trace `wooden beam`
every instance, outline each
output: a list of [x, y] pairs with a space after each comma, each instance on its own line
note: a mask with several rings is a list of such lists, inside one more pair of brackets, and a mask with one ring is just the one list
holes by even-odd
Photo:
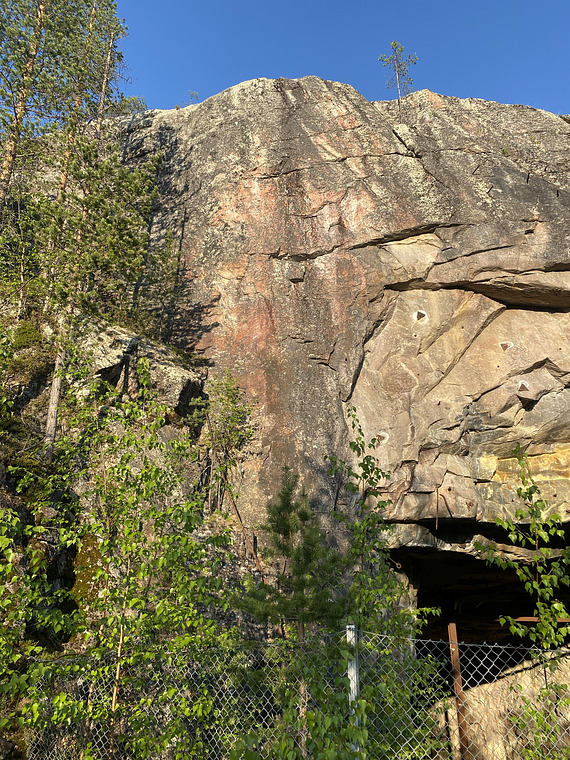
[[451, 658], [453, 685], [455, 697], [459, 740], [459, 750], [461, 760], [473, 760], [468, 741], [467, 730], [466, 711], [460, 667], [459, 648], [456, 625], [455, 623], [448, 623], [448, 634]]
[[[525, 622], [534, 623], [538, 622], [539, 618], [537, 617], [532, 617], [526, 616], [528, 617], [522, 616], [524, 617], [519, 617], [515, 618], [515, 622]], [[570, 618], [557, 618], [556, 622], [561, 623], [570, 623]]]

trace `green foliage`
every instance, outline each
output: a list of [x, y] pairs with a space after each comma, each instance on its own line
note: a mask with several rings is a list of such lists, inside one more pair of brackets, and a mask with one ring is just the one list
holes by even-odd
[[[22, 312], [64, 313], [66, 309], [103, 315], [110, 319], [125, 321], [130, 309], [135, 286], [142, 270], [144, 253], [148, 245], [148, 230], [155, 193], [156, 162], [150, 162], [137, 168], [126, 167], [121, 163], [117, 142], [77, 137], [66, 171], [66, 190], [61, 196], [29, 194], [21, 199], [22, 204], [14, 228], [4, 226], [0, 260], [7, 276], [4, 280], [4, 293]], [[55, 154], [52, 159], [58, 167], [61, 155]]]
[[498, 519], [496, 523], [505, 530], [511, 543], [532, 552], [528, 559], [518, 561], [500, 554], [493, 546], [478, 547], [485, 552], [488, 561], [504, 569], [513, 569], [534, 603], [534, 615], [538, 620], [533, 626], [527, 626], [508, 616], [501, 617], [501, 623], [508, 626], [514, 635], [529, 638], [539, 649], [544, 651], [561, 646], [566, 640], [570, 632], [569, 624], [558, 620], [570, 617], [565, 605], [558, 597], [559, 591], [565, 586], [570, 586], [570, 552], [567, 548], [557, 549], [550, 546], [555, 539], [564, 540], [565, 535], [560, 516], [554, 512], [547, 517], [545, 513], [550, 512], [548, 503], [540, 497], [540, 491], [533, 478], [526, 453], [518, 445], [515, 452], [519, 465], [521, 485], [517, 489], [517, 494], [524, 506], [516, 510], [514, 519]]
[[277, 502], [267, 506], [267, 522], [263, 527], [268, 539], [268, 555], [277, 560], [277, 580], [273, 583], [255, 583], [250, 580], [245, 599], [245, 608], [261, 620], [275, 623], [296, 620], [303, 630], [307, 623], [314, 623], [324, 630], [333, 630], [345, 622], [351, 622], [366, 630], [408, 636], [419, 622], [419, 615], [401, 604], [405, 591], [391, 566], [387, 543], [389, 529], [382, 515], [389, 502], [382, 499], [383, 488], [390, 475], [383, 471], [374, 455], [377, 440], [366, 441], [355, 410], [350, 408], [349, 413], [353, 435], [350, 446], [356, 461], [351, 464], [335, 455], [328, 456], [329, 473], [341, 481], [346, 491], [352, 495], [354, 503], [351, 513], [338, 515], [345, 531], [349, 547], [344, 551], [330, 546], [304, 493], [295, 498], [299, 478], [286, 467], [283, 473], [282, 487]]
[[[196, 654], [211, 642], [223, 645], [214, 617], [224, 605], [219, 569], [228, 538], [204, 527], [203, 516], [207, 488], [198, 482], [200, 450], [188, 425], [174, 441], [164, 435], [165, 413], [152, 392], [147, 366], [141, 360], [138, 396], [128, 398], [86, 383], [85, 359], [73, 349], [86, 313], [144, 328], [149, 293], [141, 284], [145, 276], [155, 281], [161, 250], [149, 255], [149, 231], [156, 192], [157, 161], [126, 167], [117, 135], [104, 117], [140, 109], [142, 104], [123, 99], [117, 88], [122, 58], [117, 44], [126, 31], [116, 14], [115, 0], [0, 0], [0, 300], [15, 329], [0, 334], [0, 420], [2, 475], [7, 464], [8, 482], [0, 507], [0, 696], [3, 707], [0, 728], [55, 722], [83, 728], [87, 738], [83, 758], [97, 756], [87, 736], [97, 721], [108, 721], [112, 742], [130, 742], [136, 757], [149, 757], [176, 736], [183, 757], [199, 754], [197, 739], [192, 747], [181, 740], [183, 722], [212, 713], [210, 697], [179, 699], [178, 711], [162, 736], [146, 743], [143, 732], [150, 718], [139, 673], [157, 670], [157, 657], [184, 647]], [[45, 377], [56, 347], [58, 363], [52, 380], [63, 380], [63, 396], [54, 393], [49, 405], [55, 425], [59, 417], [61, 436], [47, 458], [40, 423], [29, 403], [26, 421], [15, 407], [12, 386], [26, 387]], [[230, 412], [218, 428], [224, 469], [248, 434], [245, 415], [239, 435], [232, 432]], [[104, 696], [77, 697], [77, 671], [83, 669], [91, 684], [106, 684]], [[62, 649], [86, 658], [74, 664], [58, 656]], [[167, 700], [159, 684], [152, 685], [157, 699]]]
[[[332, 758], [394, 757], [402, 736], [407, 737], [409, 757], [424, 757], [438, 742], [425, 735], [425, 725], [431, 723], [427, 711], [439, 697], [436, 663], [415, 660], [407, 642], [391, 639], [395, 650], [375, 652], [373, 657], [383, 656], [392, 666], [383, 673], [381, 695], [376, 681], [365, 681], [358, 696], [352, 693], [347, 671], [348, 663], [367, 648], [384, 647], [378, 633], [408, 637], [418, 625], [418, 616], [401, 605], [405, 590], [391, 567], [386, 540], [388, 529], [381, 514], [389, 503], [381, 498], [387, 476], [374, 455], [376, 440], [366, 441], [354, 408], [348, 410], [354, 439], [350, 443], [354, 464], [329, 455], [330, 474], [341, 480], [354, 502], [354, 512], [340, 517], [349, 544], [345, 552], [329, 545], [305, 494], [297, 495], [298, 477], [285, 467], [278, 499], [267, 507], [266, 532], [269, 556], [273, 558], [276, 575], [272, 582], [248, 581], [240, 606], [261, 621], [279, 623], [285, 635], [280, 654], [283, 677], [274, 700], [283, 709], [272, 740], [266, 741], [256, 727], [249, 728], [234, 749], [231, 758]], [[357, 624], [367, 635], [353, 647], [339, 637], [338, 630], [345, 621]], [[423, 701], [427, 709], [423, 726], [419, 730], [405, 717]], [[267, 691], [275, 690], [274, 682], [268, 682]], [[370, 630], [378, 637], [370, 644]]]
[[12, 305], [19, 319], [40, 311], [44, 322], [52, 316], [59, 323], [61, 316], [75, 310], [95, 312], [123, 322], [132, 309], [133, 294], [142, 271], [155, 188], [156, 162], [128, 168], [122, 163], [116, 134], [112, 134], [113, 126], [102, 121], [108, 113], [125, 111], [118, 88], [122, 57], [117, 45], [125, 33], [124, 24], [117, 19], [115, 0], [37, 0], [2, 0], [0, 47], [0, 136], [4, 134], [0, 164], [0, 294]]
[[[566, 715], [570, 704], [570, 697], [568, 686], [564, 684], [548, 683], [540, 688], [536, 696], [532, 700], [521, 693], [522, 709], [512, 717], [513, 723], [521, 740], [519, 751], [522, 760], [542, 760], [546, 757], [553, 760], [568, 760], [570, 756], [570, 746], [563, 746], [561, 740], [563, 732], [560, 719], [560, 715]], [[516, 692], [521, 692], [521, 688], [516, 688]]]
[[[247, 695], [247, 709], [240, 712], [242, 737], [234, 744], [230, 757], [236, 760], [291, 757], [297, 760], [322, 757], [352, 759], [369, 757], [386, 760], [402, 757], [411, 760], [437, 756], [438, 751], [448, 752], [448, 738], [437, 721], [448, 706], [443, 697], [449, 690], [440, 672], [440, 664], [433, 659], [417, 657], [411, 641], [377, 636], [362, 637], [357, 648], [350, 646], [342, 633], [329, 636], [309, 634], [303, 643], [280, 639], [258, 649], [264, 667], [252, 672], [242, 672], [241, 687]], [[360, 664], [359, 691], [351, 687], [349, 672], [353, 673], [358, 660]], [[273, 709], [275, 716], [271, 726], [267, 719]], [[263, 716], [260, 726], [255, 720], [256, 715]]]
[[264, 582], [254, 583], [250, 580], [245, 597], [242, 601], [244, 609], [262, 621], [281, 625], [295, 623], [298, 640], [303, 641], [307, 625], [316, 624], [332, 629], [340, 624], [345, 608], [341, 593], [341, 580], [344, 563], [340, 553], [329, 546], [305, 494], [295, 499], [298, 477], [285, 467], [277, 502], [269, 504], [267, 508], [267, 520], [263, 527], [268, 539], [269, 553], [278, 561], [277, 578], [275, 583]]
[[[141, 758], [150, 757], [164, 745], [168, 735], [128, 739], [134, 729], [137, 738], [149, 718], [146, 693], [136, 686], [141, 671], [154, 672], [166, 651], [197, 651], [222, 640], [210, 611], [218, 604], [221, 585], [216, 549], [222, 548], [228, 539], [222, 534], [197, 539], [194, 534], [202, 523], [203, 491], [197, 486], [185, 486], [186, 463], [194, 457], [194, 443], [187, 435], [168, 442], [161, 435], [166, 410], [158, 404], [150, 387], [148, 368], [139, 360], [140, 391], [136, 399], [122, 399], [118, 404], [107, 398], [104, 419], [99, 418], [90, 430], [90, 513], [85, 522], [86, 536], [97, 536], [98, 552], [96, 568], [77, 568], [80, 574], [91, 570], [94, 592], [77, 603], [82, 605], [83, 620], [80, 634], [91, 660], [102, 662], [103, 672], [92, 677], [110, 676], [110, 685], [103, 701], [71, 706], [80, 710], [81, 720], [101, 720], [103, 715], [114, 726], [121, 715], [115, 738]], [[185, 718], [197, 709], [197, 704], [182, 701], [165, 732], [182, 737]], [[154, 699], [164, 699], [161, 684], [152, 684]]]
[[[193, 480], [192, 468], [201, 454], [188, 426], [173, 441], [163, 434], [166, 408], [159, 404], [151, 386], [148, 364], [142, 359], [138, 361], [138, 389], [136, 397], [123, 397], [99, 385], [88, 390], [79, 372], [65, 399], [68, 435], [59, 439], [52, 464], [42, 459], [10, 468], [32, 518], [26, 525], [16, 509], [2, 508], [0, 527], [0, 614], [4, 620], [0, 642], [4, 668], [0, 691], [13, 706], [2, 718], [4, 726], [80, 725], [88, 743], [91, 732], [102, 723], [108, 726], [109, 741], [142, 759], [153, 756], [175, 738], [182, 757], [200, 756], [200, 740], [186, 730], [189, 720], [205, 726], [215, 719], [209, 693], [181, 698], [172, 704], [171, 683], [165, 671], [165, 659], [184, 649], [189, 659], [199, 659], [209, 646], [221, 652], [232, 634], [215, 622], [227, 607], [220, 571], [228, 539], [226, 533], [207, 529], [203, 521], [205, 488]], [[56, 556], [75, 556], [74, 583], [58, 587], [50, 568]], [[154, 701], [170, 703], [168, 720], [157, 732], [149, 706], [150, 693]], [[65, 640], [77, 659], [45, 658], [53, 644], [59, 649]], [[77, 693], [78, 672], [94, 686], [91, 694], [81, 696]]]
[[78, 539], [69, 528], [74, 521], [74, 502], [67, 497], [65, 491], [68, 476], [63, 469], [45, 467], [45, 463], [30, 453], [15, 460], [8, 470], [24, 499], [4, 495], [0, 509], [0, 635], [0, 655], [2, 663], [0, 682], [0, 693], [7, 708], [0, 717], [0, 730], [23, 724], [18, 708], [19, 701], [32, 692], [36, 679], [41, 676], [41, 666], [36, 667], [30, 658], [57, 650], [74, 629], [74, 614], [65, 583], [56, 583], [54, 575], [56, 553], [63, 548], [71, 549]]
[[279, 705], [279, 717], [273, 730], [261, 731], [257, 725], [241, 726], [244, 734], [234, 746], [230, 755], [231, 760], [257, 760], [261, 757], [276, 760], [285, 757], [298, 760], [309, 757], [347, 760], [363, 756], [356, 744], [364, 745], [368, 736], [363, 702], [359, 701], [350, 706], [347, 665], [354, 652], [338, 636], [326, 638], [309, 634], [303, 643], [284, 640], [277, 641], [264, 651], [267, 679], [262, 686], [257, 682], [256, 691], [272, 704]]
[[391, 70], [391, 75], [386, 84], [388, 88], [396, 87], [399, 103], [401, 103], [401, 98], [410, 92], [413, 85], [413, 81], [408, 72], [409, 67], [417, 63], [417, 55], [415, 54], [404, 57], [404, 47], [395, 40], [391, 44], [392, 53], [388, 56], [383, 54], [379, 56], [378, 60], [386, 67]]
[[354, 407], [347, 410], [353, 435], [349, 445], [354, 455], [355, 462], [347, 462], [332, 454], [327, 457], [330, 466], [329, 473], [340, 479], [345, 490], [355, 498], [352, 513], [337, 515], [348, 534], [347, 566], [352, 569], [347, 598], [347, 620], [362, 630], [399, 636], [409, 636], [420, 627], [427, 615], [438, 613], [434, 609], [414, 610], [402, 603], [407, 593], [391, 564], [388, 546], [390, 527], [385, 521], [384, 512], [391, 502], [382, 497], [390, 475], [381, 468], [374, 453], [377, 443], [376, 437], [366, 441]]
[[222, 462], [226, 473], [237, 464], [237, 457], [253, 439], [254, 433], [254, 427], [251, 421], [252, 404], [245, 399], [242, 391], [237, 385], [231, 374], [227, 370], [220, 379], [213, 379], [208, 388], [207, 426], [206, 435], [207, 443], [211, 449], [215, 449], [217, 458]]
[[[513, 635], [530, 640], [534, 646], [533, 659], [543, 676], [544, 684], [533, 699], [520, 695], [522, 707], [513, 719], [521, 743], [519, 753], [523, 760], [539, 760], [547, 754], [555, 760], [570, 758], [570, 747], [560, 747], [561, 726], [558, 715], [570, 706], [568, 685], [557, 682], [556, 675], [560, 660], [561, 648], [567, 641], [570, 630], [568, 622], [569, 613], [559, 594], [563, 587], [570, 586], [570, 550], [566, 548], [553, 548], [552, 542], [564, 543], [565, 535], [560, 516], [552, 512], [548, 504], [541, 496], [532, 474], [527, 455], [518, 444], [514, 452], [519, 465], [520, 486], [516, 489], [523, 506], [515, 511], [515, 518], [497, 519], [497, 524], [505, 530], [511, 543], [528, 551], [529, 557], [518, 560], [502, 554], [493, 546], [477, 546], [485, 554], [488, 562], [514, 571], [533, 602], [535, 623], [525, 624], [510, 616], [501, 616], [500, 623], [508, 626]], [[521, 692], [520, 688], [514, 687], [514, 691]]]
[[75, 0], [72, 4], [66, 0], [0, 0], [0, 135], [2, 146], [0, 153], [0, 210], [4, 216], [6, 201], [10, 210], [14, 204], [13, 194], [18, 195], [17, 188], [25, 187], [31, 174], [37, 172], [39, 138], [53, 129], [67, 132], [69, 154], [79, 127], [94, 119], [98, 130], [108, 109], [122, 99], [116, 89], [122, 57], [117, 45], [126, 30], [118, 19], [114, 0]]
[[[73, 4], [62, 0], [51, 0], [45, 4], [43, 22], [38, 26], [38, 3], [27, 0], [2, 0], [0, 16], [2, 20], [2, 43], [0, 47], [0, 70], [2, 74], [0, 93], [0, 110], [5, 125], [11, 118], [3, 115], [14, 109], [14, 96], [22, 91], [28, 79], [24, 127], [30, 132], [39, 128], [45, 130], [53, 120], [64, 121], [74, 109], [79, 87], [82, 101], [81, 119], [96, 115], [100, 100], [103, 70], [109, 65], [107, 100], [122, 57], [116, 43], [126, 32], [116, 16], [116, 3], [106, 0], [98, 3], [97, 13], [93, 14], [93, 0], [77, 0]], [[36, 36], [39, 41], [32, 70], [26, 67]], [[111, 61], [107, 65], [108, 47], [111, 36], [116, 40], [112, 50]]]
[[[183, 634], [198, 627], [204, 637], [210, 624], [197, 607], [207, 602], [213, 604], [220, 584], [214, 565], [210, 566], [208, 549], [210, 545], [222, 545], [226, 539], [218, 536], [198, 542], [190, 536], [201, 523], [204, 494], [198, 485], [186, 484], [186, 464], [195, 457], [194, 443], [187, 434], [166, 442], [161, 435], [166, 409], [158, 404], [152, 391], [146, 363], [139, 359], [140, 390], [136, 399], [123, 399], [119, 405], [109, 408], [103, 421], [91, 432], [92, 492], [95, 501], [88, 530], [98, 535], [102, 565], [95, 578], [105, 589], [104, 607], [126, 608], [120, 624], [130, 636], [154, 638], [157, 631]], [[114, 622], [110, 637], [118, 633]]]
[[13, 359], [14, 350], [13, 341], [6, 333], [0, 332], [0, 427], [5, 420], [11, 416], [11, 412], [13, 405], [13, 397], [6, 383], [6, 373]]
[[254, 434], [254, 427], [251, 421], [252, 404], [244, 398], [243, 392], [239, 389], [230, 373], [226, 371], [222, 377], [211, 381], [208, 387], [208, 399], [205, 407], [203, 401], [198, 401], [195, 418], [200, 425], [205, 423], [205, 432], [203, 439], [206, 449], [206, 462], [207, 478], [209, 482], [208, 505], [209, 512], [223, 509], [225, 496], [228, 495], [234, 512], [240, 523], [245, 536], [246, 535], [236, 504], [239, 490], [234, 483], [237, 466]]

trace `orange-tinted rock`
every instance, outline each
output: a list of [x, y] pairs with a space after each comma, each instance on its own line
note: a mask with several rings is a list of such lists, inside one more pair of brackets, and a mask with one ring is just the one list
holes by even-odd
[[[163, 152], [161, 199], [153, 234], [169, 233], [180, 248], [185, 287], [173, 338], [202, 352], [216, 374], [228, 367], [256, 405], [260, 444], [242, 488], [241, 511], [250, 524], [260, 523], [266, 501], [277, 493], [282, 465], [294, 467], [325, 510], [333, 501], [333, 489], [327, 478], [324, 457], [328, 452], [347, 453], [347, 406], [355, 405], [367, 436], [380, 435], [378, 458], [391, 472], [392, 518], [404, 522], [459, 517], [485, 523], [513, 508], [516, 482], [501, 477], [517, 441], [560, 473], [570, 468], [570, 219], [570, 126], [564, 118], [531, 108], [444, 97], [424, 90], [408, 96], [402, 103], [368, 102], [350, 86], [309, 77], [299, 80], [253, 80], [183, 110], [148, 113], [134, 119], [129, 132], [130, 155]], [[562, 511], [570, 504], [570, 485], [560, 477], [555, 490]]]

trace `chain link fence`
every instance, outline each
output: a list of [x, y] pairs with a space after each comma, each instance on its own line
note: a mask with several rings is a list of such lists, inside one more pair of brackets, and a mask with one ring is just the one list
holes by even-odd
[[523, 647], [393, 638], [361, 633], [355, 647], [353, 630], [328, 639], [310, 638], [303, 644], [281, 641], [235, 646], [223, 645], [200, 652], [159, 650], [123, 659], [118, 667], [116, 660], [73, 658], [46, 664], [32, 699], [40, 705], [35, 726], [27, 730], [27, 760], [175, 760], [205, 758], [218, 760], [364, 758], [375, 760], [551, 760], [570, 758], [570, 670], [570, 655], [565, 651], [534, 660], [528, 648]]

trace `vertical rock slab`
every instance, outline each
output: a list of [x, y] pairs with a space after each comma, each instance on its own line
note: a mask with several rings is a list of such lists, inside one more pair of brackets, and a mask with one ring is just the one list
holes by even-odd
[[349, 86], [310, 77], [298, 80], [252, 80], [183, 110], [145, 113], [129, 126], [127, 152], [132, 159], [159, 151], [163, 155], [161, 197], [152, 235], [158, 240], [168, 234], [179, 251], [183, 280], [173, 339], [199, 350], [215, 374], [228, 367], [249, 396], [256, 398], [260, 450], [247, 469], [240, 508], [251, 525], [262, 521], [265, 503], [278, 491], [281, 466], [290, 465], [301, 473], [306, 486], [326, 509], [333, 499], [323, 460], [326, 453], [344, 451], [349, 437], [345, 408], [355, 405], [367, 435], [378, 435], [378, 459], [392, 471], [390, 518], [403, 525], [419, 525], [415, 540], [421, 543], [443, 518], [486, 524], [513, 509], [516, 478], [511, 449], [520, 441], [539, 460], [562, 510], [570, 509], [570, 489], [564, 475], [570, 468], [570, 316], [570, 126], [568, 119], [531, 108], [444, 97], [426, 90], [408, 95], [401, 104], [368, 101]]

